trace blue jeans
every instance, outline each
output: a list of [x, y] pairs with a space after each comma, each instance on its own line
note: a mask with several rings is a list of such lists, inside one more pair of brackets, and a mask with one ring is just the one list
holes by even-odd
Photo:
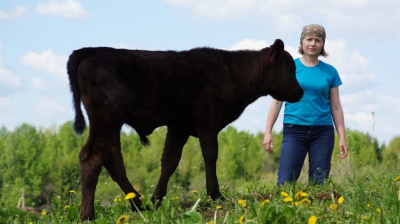
[[322, 184], [329, 175], [331, 167], [331, 161], [334, 145], [334, 130], [333, 125], [327, 126], [304, 126], [300, 125], [284, 124], [283, 131], [283, 138], [279, 163], [278, 176], [278, 186], [282, 185], [286, 182], [292, 182], [298, 180], [307, 152], [309, 155], [309, 181], [316, 184]]

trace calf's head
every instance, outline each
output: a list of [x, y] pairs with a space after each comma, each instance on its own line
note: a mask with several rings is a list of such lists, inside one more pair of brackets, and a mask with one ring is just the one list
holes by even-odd
[[281, 40], [277, 39], [270, 47], [268, 55], [268, 72], [269, 80], [268, 86], [270, 87], [269, 94], [275, 99], [281, 101], [287, 101], [291, 103], [299, 101], [303, 95], [303, 90], [300, 86], [297, 80], [295, 75], [296, 69], [294, 61], [292, 57], [289, 53], [284, 50], [284, 44]]

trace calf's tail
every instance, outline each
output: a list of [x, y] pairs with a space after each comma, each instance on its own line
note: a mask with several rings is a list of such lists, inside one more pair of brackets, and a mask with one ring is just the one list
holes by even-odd
[[67, 71], [69, 79], [70, 85], [70, 89], [72, 93], [73, 97], [73, 104], [75, 112], [74, 129], [77, 134], [82, 134], [86, 127], [86, 124], [81, 107], [81, 96], [78, 79], [78, 67], [83, 57], [85, 56], [84, 51], [78, 51], [80, 50], [76, 51], [75, 51], [71, 54], [67, 63]]

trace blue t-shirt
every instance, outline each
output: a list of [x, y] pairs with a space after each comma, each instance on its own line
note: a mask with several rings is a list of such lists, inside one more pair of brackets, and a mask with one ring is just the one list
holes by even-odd
[[295, 59], [296, 71], [296, 77], [300, 85], [304, 89], [304, 94], [302, 98], [299, 102], [293, 103], [285, 102], [284, 121], [282, 123], [289, 124], [313, 126], [332, 125], [332, 117], [329, 99], [330, 91], [331, 88], [336, 87], [342, 84], [342, 82], [336, 69], [332, 66], [321, 61], [314, 67], [308, 67], [303, 65], [299, 58]]

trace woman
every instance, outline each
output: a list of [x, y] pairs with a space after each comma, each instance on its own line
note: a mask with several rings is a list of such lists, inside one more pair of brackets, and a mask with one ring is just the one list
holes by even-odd
[[[339, 87], [342, 83], [337, 71], [334, 67], [318, 59], [319, 56], [327, 56], [324, 47], [326, 35], [324, 28], [320, 25], [312, 24], [304, 27], [301, 35], [299, 51], [302, 57], [295, 59], [296, 71], [296, 77], [304, 91], [303, 99], [296, 103], [285, 103], [283, 134], [283, 138], [278, 173], [278, 186], [282, 185], [286, 182], [292, 182], [298, 180], [307, 152], [309, 155], [309, 181], [318, 184], [322, 184], [329, 175], [331, 167], [331, 161], [334, 145], [334, 131], [333, 122], [339, 137], [340, 159], [344, 159], [347, 155], [348, 149], [346, 144], [344, 118], [339, 96]], [[273, 154], [273, 137], [271, 132], [281, 109], [283, 102], [273, 99], [270, 108], [267, 120], [266, 129], [263, 144], [266, 151]]]

